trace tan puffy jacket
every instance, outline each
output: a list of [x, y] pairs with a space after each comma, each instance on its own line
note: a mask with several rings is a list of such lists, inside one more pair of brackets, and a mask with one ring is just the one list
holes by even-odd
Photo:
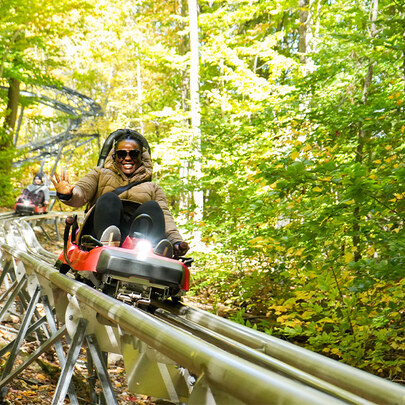
[[[142, 164], [134, 173], [131, 177], [127, 177], [118, 167], [112, 157], [113, 150], [110, 152], [103, 168], [97, 167], [93, 169], [84, 177], [77, 182], [74, 188], [72, 197], [67, 201], [62, 201], [66, 204], [73, 207], [79, 207], [89, 203], [89, 208], [94, 205], [98, 197], [105, 193], [113, 191], [119, 187], [124, 186], [135, 181], [142, 181], [151, 178], [153, 167], [149, 153], [144, 149], [142, 155]], [[118, 196], [123, 200], [129, 200], [140, 204], [152, 200], [156, 201], [162, 209], [164, 214], [167, 239], [172, 243], [184, 241], [176, 226], [167, 204], [166, 196], [162, 188], [151, 180], [132, 187]]]

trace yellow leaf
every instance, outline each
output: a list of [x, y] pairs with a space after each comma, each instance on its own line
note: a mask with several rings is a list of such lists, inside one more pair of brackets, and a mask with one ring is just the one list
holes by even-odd
[[383, 163], [382, 162], [382, 161], [378, 159], [374, 161], [374, 163], [379, 164]]
[[351, 252], [349, 252], [345, 254], [344, 259], [345, 263], [349, 263], [353, 261], [354, 257], [353, 253]]
[[395, 97], [398, 98], [402, 95], [401, 94], [400, 92], [396, 92]]
[[306, 319], [307, 320], [314, 316], [314, 312], [310, 311], [304, 311], [301, 315], [302, 319]]
[[305, 248], [302, 248], [300, 249], [295, 252], [296, 254], [296, 256], [302, 256], [302, 255], [305, 250]]
[[322, 192], [322, 189], [319, 187], [315, 187], [314, 186], [313, 191], [318, 192]]
[[396, 103], [397, 105], [401, 105], [403, 102], [403, 100], [397, 100]]
[[375, 248], [372, 246], [367, 249], [367, 254], [371, 256], [373, 256], [375, 252]]
[[303, 300], [311, 298], [313, 296], [313, 292], [312, 291], [310, 292], [300, 290], [296, 290], [298, 291], [295, 291], [295, 295], [297, 299], [301, 299]]
[[290, 157], [291, 157], [292, 160], [294, 160], [298, 158], [299, 158], [300, 155], [299, 152], [296, 151], [292, 153]]
[[399, 344], [395, 342], [393, 342], [389, 345], [396, 350], [405, 350], [405, 344]]
[[275, 305], [271, 307], [273, 308], [273, 309], [277, 311], [284, 312], [286, 312], [288, 309], [288, 307], [281, 305]]
[[296, 318], [287, 322], [288, 326], [294, 327], [297, 326], [301, 326], [304, 322]]
[[373, 180], [379, 179], [378, 178], [378, 176], [374, 174], [372, 174], [368, 177], [371, 178]]
[[263, 237], [259, 236], [260, 237], [257, 237], [253, 239], [252, 239], [248, 242], [251, 244], [255, 243], [259, 241], [263, 241]]
[[305, 144], [304, 151], [308, 151], [312, 149], [312, 146], [308, 144], [306, 146]]

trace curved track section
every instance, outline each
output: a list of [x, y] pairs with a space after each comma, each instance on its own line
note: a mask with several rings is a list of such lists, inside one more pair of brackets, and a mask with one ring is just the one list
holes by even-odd
[[[108, 377], [104, 353], [118, 353], [123, 356], [130, 392], [165, 399], [171, 403], [196, 405], [209, 404], [264, 404], [405, 404], [405, 388], [296, 346], [181, 303], [157, 302], [143, 309], [127, 305], [58, 272], [53, 266], [56, 256], [41, 247], [31, 226], [40, 227], [45, 220], [54, 223], [62, 218], [63, 214], [53, 213], [45, 216], [22, 218], [2, 216], [0, 228], [0, 260], [2, 289], [0, 319], [19, 307], [23, 309], [24, 317], [16, 338], [9, 346], [0, 350], [0, 355], [9, 354], [0, 379], [0, 388], [6, 391], [7, 383], [52, 345], [56, 348], [62, 371], [53, 401], [54, 404], [63, 403], [66, 394], [72, 403], [78, 403], [70, 378], [82, 344], [86, 347], [90, 374], [96, 375], [102, 388], [102, 400], [109, 404], [117, 403], [112, 385]], [[22, 366], [15, 368], [19, 348], [25, 338], [35, 333], [41, 346]], [[68, 353], [63, 352], [61, 341], [62, 335], [68, 335], [71, 341]], [[91, 403], [101, 403], [98, 394], [93, 389]], [[46, 316], [41, 316], [37, 310], [39, 302]]]
[[[69, 158], [79, 146], [80, 146], [100, 137], [98, 133], [88, 133], [80, 132], [79, 129], [85, 120], [94, 119], [103, 115], [102, 107], [89, 97], [65, 86], [38, 86], [32, 85], [20, 91], [20, 96], [31, 102], [42, 104], [66, 115], [66, 129], [59, 133], [55, 134], [48, 130], [42, 129], [42, 136], [38, 139], [30, 139], [29, 143], [25, 144], [18, 144], [18, 128], [15, 135], [14, 143], [19, 151], [24, 153], [24, 157], [12, 163], [15, 167], [28, 162], [55, 157], [59, 160], [62, 153]], [[19, 122], [21, 123], [23, 116], [23, 109], [22, 107]], [[0, 86], [0, 90], [7, 90], [9, 87]]]

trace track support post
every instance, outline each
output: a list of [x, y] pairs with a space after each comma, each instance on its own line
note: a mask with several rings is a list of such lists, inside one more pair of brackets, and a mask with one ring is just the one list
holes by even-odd
[[[44, 308], [49, 329], [53, 336], [57, 332], [57, 327], [52, 309], [49, 300], [48, 296], [43, 296], [42, 301]], [[61, 367], [64, 367], [66, 363], [66, 360], [62, 344], [60, 340], [56, 340], [54, 346], [55, 350]], [[69, 396], [70, 402], [73, 405], [79, 405], [79, 403], [75, 391], [74, 386], [72, 382], [70, 382], [67, 392]]]
[[74, 368], [75, 364], [76, 364], [85, 335], [87, 324], [87, 320], [81, 318], [78, 323], [76, 331], [72, 340], [70, 348], [57, 385], [53, 399], [52, 405], [63, 405], [65, 398], [70, 386]]
[[[94, 365], [97, 373], [98, 378], [102, 387], [104, 397], [101, 402], [110, 405], [117, 405], [118, 403], [108, 374], [107, 367], [107, 356], [105, 356], [103, 352], [100, 351], [95, 335], [87, 335], [86, 339], [88, 346], [88, 351], [87, 355], [90, 360], [91, 361], [87, 363]], [[93, 370], [89, 369], [89, 373], [92, 373]], [[94, 380], [93, 382], [93, 390], [94, 388]]]

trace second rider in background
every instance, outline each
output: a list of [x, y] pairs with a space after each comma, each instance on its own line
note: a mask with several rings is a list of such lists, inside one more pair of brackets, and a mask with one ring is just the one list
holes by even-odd
[[24, 189], [22, 194], [24, 198], [30, 199], [35, 205], [40, 206], [49, 206], [50, 195], [49, 188], [44, 184], [43, 179], [43, 173], [38, 173], [34, 176], [33, 183], [29, 185]]
[[[117, 136], [114, 146], [108, 155], [103, 167], [96, 167], [74, 185], [69, 184], [68, 173], [56, 174], [52, 181], [56, 189], [58, 198], [67, 205], [74, 207], [79, 207], [87, 204], [90, 209], [87, 227], [90, 233], [103, 243], [113, 240], [117, 246], [124, 241], [126, 236], [135, 232], [148, 233], [147, 237], [152, 243], [155, 253], [170, 257], [174, 254], [178, 256], [184, 255], [189, 249], [188, 243], [184, 241], [176, 226], [172, 216], [169, 210], [165, 194], [162, 188], [151, 180], [152, 172], [152, 161], [148, 152], [137, 135], [136, 131], [125, 129], [114, 131]], [[133, 182], [137, 184], [118, 195], [114, 191]], [[147, 214], [153, 219], [152, 228], [145, 218], [143, 214]]]

